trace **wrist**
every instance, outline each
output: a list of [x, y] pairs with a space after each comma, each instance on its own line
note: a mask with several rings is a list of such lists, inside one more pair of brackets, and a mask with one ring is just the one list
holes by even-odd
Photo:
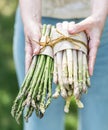
[[101, 28], [103, 28], [107, 15], [105, 14], [93, 13], [95, 14], [92, 14], [93, 19], [95, 20], [95, 24]]
[[24, 23], [24, 31], [26, 35], [31, 35], [36, 33], [37, 34], [35, 35], [40, 34], [41, 27], [41, 23], [37, 22], [38, 21], [29, 20], [28, 21]]
[[41, 25], [41, 18], [36, 18], [36, 16], [35, 15], [31, 16], [28, 15], [27, 18], [25, 15], [23, 18], [23, 22], [24, 26], [28, 25], [28, 23], [30, 24], [34, 24], [32, 23], [39, 25]]
[[98, 23], [102, 24], [105, 23], [106, 17], [107, 17], [108, 9], [108, 5], [107, 7], [108, 3], [108, 0], [106, 0], [100, 1], [102, 0], [99, 1], [95, 0], [91, 0], [91, 10], [92, 14], [91, 14], [95, 19], [97, 22]]

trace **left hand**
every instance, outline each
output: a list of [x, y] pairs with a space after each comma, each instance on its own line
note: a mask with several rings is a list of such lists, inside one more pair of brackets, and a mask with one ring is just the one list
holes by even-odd
[[35, 55], [39, 54], [41, 48], [42, 47], [38, 44], [41, 37], [41, 23], [35, 22], [37, 21], [29, 20], [28, 22], [28, 19], [26, 23], [24, 23], [25, 42], [25, 71], [27, 72], [31, 64], [32, 59], [33, 55]]
[[69, 32], [70, 34], [74, 34], [78, 33], [82, 31], [85, 31], [89, 39], [90, 39], [88, 45], [89, 43], [89, 59], [88, 63], [89, 69], [89, 73], [92, 77], [93, 74], [94, 66], [96, 58], [97, 51], [100, 43], [100, 40], [102, 32], [104, 26], [105, 20], [103, 20], [100, 18], [92, 15], [90, 16], [84, 20], [79, 23], [73, 25], [72, 23], [72, 26], [70, 22], [69, 27]]

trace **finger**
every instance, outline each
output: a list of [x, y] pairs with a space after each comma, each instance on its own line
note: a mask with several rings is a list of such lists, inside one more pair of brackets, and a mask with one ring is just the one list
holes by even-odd
[[61, 32], [62, 28], [62, 23], [57, 23], [56, 26], [57, 30]]
[[30, 66], [32, 59], [33, 49], [32, 51], [31, 43], [30, 42], [26, 42], [25, 46], [26, 44], [25, 50], [26, 54], [25, 52], [25, 72], [27, 73], [28, 70]]
[[32, 33], [30, 37], [30, 41], [32, 46], [33, 51], [33, 55], [34, 55], [38, 54], [41, 48], [39, 44], [39, 43], [41, 36], [40, 28], [35, 28]]
[[75, 26], [75, 22], [74, 21], [70, 21], [72, 22], [69, 22], [68, 26], [68, 30], [70, 30], [73, 26], [74, 24]]
[[89, 73], [92, 77], [93, 74], [95, 62], [98, 48], [99, 44], [99, 40], [91, 40], [89, 44], [90, 44], [89, 47], [89, 64], [88, 62], [89, 69]]
[[41, 47], [39, 44], [39, 40], [35, 39], [37, 40], [32, 40], [31, 43], [33, 51], [33, 55], [35, 55], [39, 54]]
[[71, 26], [68, 31], [69, 31], [70, 34], [73, 34], [78, 33], [82, 31], [84, 31], [89, 27], [90, 28], [93, 23], [93, 21], [91, 17], [89, 17], [79, 23], [75, 24], [71, 24]]
[[68, 27], [68, 22], [66, 21], [65, 20], [62, 24], [63, 29], [67, 31]]

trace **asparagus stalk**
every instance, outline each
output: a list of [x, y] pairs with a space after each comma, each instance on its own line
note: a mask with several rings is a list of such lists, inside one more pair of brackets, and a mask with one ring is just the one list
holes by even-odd
[[32, 100], [31, 101], [33, 91], [34, 91], [35, 86], [37, 82], [38, 77], [40, 73], [42, 64], [43, 64], [44, 56], [45, 55], [41, 55], [39, 63], [37, 66], [37, 68], [35, 70], [33, 78], [31, 84], [30, 90], [27, 97], [26, 101], [26, 105], [29, 106], [30, 106], [30, 104]]
[[27, 90], [29, 85], [30, 85], [30, 82], [32, 78], [34, 71], [34, 70], [36, 66], [36, 62], [37, 58], [38, 57], [34, 56], [31, 64], [28, 72], [27, 75], [24, 80], [21, 88], [23, 89], [20, 89], [20, 94], [18, 94], [18, 99], [22, 99], [20, 98], [25, 94]]
[[83, 108], [84, 106], [82, 102], [78, 99], [76, 99], [76, 103], [79, 108]]
[[57, 67], [58, 75], [58, 79], [61, 91], [61, 96], [64, 98], [68, 97], [67, 96], [66, 90], [65, 89], [63, 85], [62, 74], [62, 52], [58, 52], [57, 55], [57, 63], [58, 69]]
[[[15, 118], [18, 124], [20, 124], [19, 121], [20, 118], [23, 112], [24, 108], [24, 106], [21, 106], [19, 110], [17, 110]], [[20, 105], [22, 105], [21, 103]], [[22, 103], [23, 103], [23, 102], [22, 101]]]
[[[58, 77], [57, 64], [57, 55], [55, 53], [54, 58], [54, 65], [53, 78], [53, 82], [56, 84], [58, 84]], [[55, 26], [52, 26], [51, 33], [51, 35], [49, 36], [53, 37], [55, 29]]]
[[82, 87], [83, 91], [82, 89], [83, 93], [86, 93], [87, 92], [86, 79], [86, 72], [87, 68], [86, 59], [86, 55], [87, 54], [83, 53], [83, 89]]
[[90, 85], [90, 78], [88, 68], [87, 57], [86, 58], [86, 83], [89, 88]]
[[62, 75], [64, 87], [66, 85], [68, 85], [68, 69], [67, 58], [66, 51], [63, 51], [63, 55], [62, 66], [62, 71], [63, 75], [62, 73], [63, 77]]
[[86, 78], [87, 78], [86, 82], [88, 87], [91, 85], [90, 80], [89, 71], [88, 73], [88, 69], [87, 67], [86, 74]]
[[45, 74], [46, 76], [45, 77], [43, 89], [42, 98], [40, 104], [40, 110], [44, 115], [45, 111], [45, 101], [47, 92], [47, 88], [48, 82], [47, 83], [48, 79], [48, 70], [50, 63], [50, 57], [48, 55], [47, 57], [45, 69]]
[[69, 86], [68, 75], [69, 75], [68, 72], [68, 66], [67, 59], [66, 50], [64, 50], [63, 53], [62, 67], [62, 74], [63, 72], [62, 76], [63, 74], [63, 84], [65, 89], [68, 90], [69, 90]]
[[73, 63], [74, 61], [73, 65], [74, 69], [73, 73], [74, 75], [73, 74], [74, 78], [74, 94], [75, 98], [78, 98], [79, 96], [79, 91], [78, 82], [77, 69], [78, 69], [77, 62], [77, 51], [75, 50], [73, 50]]
[[28, 119], [32, 114], [34, 110], [34, 108], [30, 106], [27, 110], [26, 115], [24, 117], [26, 122], [28, 122]]
[[[48, 79], [49, 73], [48, 75], [51, 59], [52, 61], [51, 57], [47, 56], [45, 70], [45, 75], [44, 86], [43, 90], [42, 97], [40, 104], [40, 110], [43, 115], [45, 112], [45, 102], [47, 91]], [[51, 25], [47, 25], [47, 26], [45, 34], [46, 38], [48, 36], [50, 36], [51, 30]]]
[[11, 113], [13, 117], [14, 117], [17, 110], [17, 109], [19, 102], [19, 101], [22, 97], [23, 96], [28, 93], [25, 92], [28, 90], [25, 90], [29, 88], [27, 88], [30, 83], [30, 81], [34, 72], [34, 70], [36, 62], [36, 57], [33, 57], [33, 60], [29, 70], [27, 74], [26, 75], [20, 90], [17, 97], [16, 98], [12, 107]]
[[69, 109], [71, 101], [71, 96], [68, 96], [66, 99], [66, 103], [64, 108], [64, 112], [68, 113], [69, 111]]
[[35, 102], [37, 94], [39, 89], [42, 76], [44, 72], [45, 60], [45, 55], [43, 59], [43, 64], [41, 65], [41, 69], [38, 77], [37, 82], [35, 86], [34, 90], [32, 94], [32, 98], [31, 101], [35, 100], [34, 101], [34, 102], [31, 103], [33, 104], [31, 105], [36, 106], [34, 103]]
[[52, 97], [56, 99], [57, 98], [59, 97], [60, 93], [60, 86], [61, 85], [57, 84], [55, 92]]
[[48, 92], [47, 96], [46, 109], [48, 107], [51, 102], [52, 94], [52, 82], [53, 74], [52, 76], [53, 66], [53, 60], [51, 58], [50, 64], [49, 75], [48, 79], [49, 77], [48, 82]]
[[[52, 86], [53, 72], [54, 68], [53, 63], [53, 61], [51, 57], [50, 58], [49, 70], [48, 75], [48, 87], [47, 91], [48, 95], [47, 93], [47, 99], [45, 108], [47, 108], [51, 102], [52, 94]], [[51, 33], [54, 28], [54, 26], [50, 27], [49, 26], [50, 33], [49, 31], [48, 35], [51, 36]]]
[[54, 68], [53, 77], [53, 81], [56, 85], [58, 83], [58, 79], [57, 68], [57, 66], [56, 55], [55, 53], [54, 60]]
[[71, 86], [69, 86], [68, 95], [68, 96], [72, 96], [73, 92], [73, 90]]
[[[34, 81], [34, 76], [36, 72], [37, 67], [38, 68], [40, 60], [41, 57], [38, 55], [37, 60], [36, 66], [35, 66], [33, 75], [31, 75], [32, 77], [31, 81], [28, 87], [28, 91], [29, 90], [27, 94], [26, 100], [23, 102], [23, 106], [27, 105], [28, 107], [30, 105], [31, 101], [31, 97], [29, 95], [30, 89], [31, 91], [31, 85], [33, 81], [34, 83], [33, 79]], [[29, 105], [28, 103], [29, 101]], [[34, 87], [34, 86], [33, 85], [33, 87]], [[32, 93], [31, 92], [31, 94], [32, 94]]]
[[67, 49], [66, 52], [67, 56], [67, 60], [68, 70], [68, 75], [69, 73], [68, 78], [69, 83], [71, 86], [73, 81], [72, 76], [72, 50], [71, 49]]
[[73, 48], [72, 50], [72, 77], [73, 81], [71, 86], [70, 84], [72, 90], [74, 90], [74, 65], [73, 52]]
[[[38, 102], [40, 99], [42, 94], [43, 88], [42, 88], [44, 81], [45, 75], [44, 72], [40, 83], [38, 94], [37, 97]], [[46, 34], [46, 29], [47, 27], [45, 23], [42, 28], [43, 28], [42, 31], [42, 36], [40, 41], [42, 41], [43, 38]], [[46, 63], [46, 58], [45, 61]]]
[[82, 87], [83, 83], [82, 84], [83, 80], [83, 76], [82, 73], [83, 69], [81, 68], [83, 68], [82, 61], [82, 57], [83, 59], [82, 55], [82, 51], [79, 50], [78, 53], [78, 81], [80, 93], [82, 91]]
[[43, 74], [39, 87], [38, 93], [37, 96], [37, 101], [39, 101], [42, 96], [43, 86], [45, 75], [46, 74]]
[[12, 117], [16, 117], [15, 116], [19, 102], [17, 99], [18, 98], [16, 98], [12, 107], [11, 113]]

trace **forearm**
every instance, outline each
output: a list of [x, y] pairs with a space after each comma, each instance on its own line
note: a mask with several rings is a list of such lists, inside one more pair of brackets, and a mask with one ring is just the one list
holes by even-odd
[[108, 0], [91, 0], [91, 1], [92, 15], [96, 17], [95, 18], [101, 22], [102, 21], [100, 20], [105, 21], [106, 18], [108, 13]]
[[18, 0], [20, 1], [20, 5], [21, 13], [23, 21], [24, 24], [28, 22], [30, 19], [30, 21], [34, 21], [40, 23], [41, 23], [41, 0]]

